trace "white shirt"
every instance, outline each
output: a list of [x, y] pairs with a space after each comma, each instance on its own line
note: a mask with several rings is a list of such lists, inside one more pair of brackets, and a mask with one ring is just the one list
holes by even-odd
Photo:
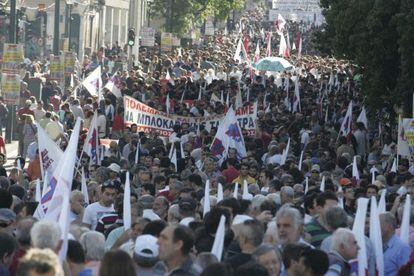
[[104, 138], [106, 135], [106, 116], [102, 114], [98, 116], [97, 121], [97, 126], [100, 138]]
[[83, 217], [82, 222], [86, 224], [91, 225], [91, 230], [95, 230], [96, 227], [99, 219], [104, 215], [115, 211], [112, 204], [110, 207], [108, 207], [102, 206], [98, 201], [87, 206], [84, 212], [84, 216]]
[[70, 108], [75, 118], [75, 120], [79, 117], [83, 119], [84, 119], [84, 115], [83, 111], [81, 107], [77, 105], [72, 105], [71, 108]]
[[38, 122], [45, 116], [46, 112], [43, 108], [40, 110], [38, 110], [37, 108], [33, 110], [34, 114], [35, 120]]
[[306, 131], [304, 131], [301, 136], [301, 144], [304, 144], [306, 146], [308, 144], [309, 140], [309, 133]]

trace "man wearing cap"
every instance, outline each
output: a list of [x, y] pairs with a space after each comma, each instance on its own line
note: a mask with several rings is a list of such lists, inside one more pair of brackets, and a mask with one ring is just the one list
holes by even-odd
[[195, 213], [197, 205], [195, 200], [191, 198], [182, 198], [179, 202], [179, 213], [181, 217], [180, 225], [181, 224], [187, 226], [189, 226], [190, 223], [195, 220]]
[[116, 187], [113, 182], [108, 180], [102, 184], [101, 189], [100, 200], [87, 206], [84, 213], [83, 219], [82, 221], [84, 225], [92, 230], [95, 230], [98, 220], [105, 214], [111, 213], [115, 212], [113, 205], [113, 203], [117, 193]]
[[312, 180], [316, 182], [319, 181], [320, 175], [319, 177], [320, 170], [320, 166], [318, 164], [314, 164], [311, 169], [310, 181], [311, 180]]
[[135, 244], [133, 258], [137, 266], [137, 275], [144, 276], [150, 276], [155, 275], [154, 268], [159, 259], [158, 260], [159, 251], [157, 242], [157, 238], [151, 235], [146, 234], [140, 236], [136, 239]]
[[190, 228], [182, 225], [172, 225], [165, 228], [161, 233], [158, 239], [159, 253], [160, 262], [156, 264], [155, 273], [164, 275], [167, 273], [171, 276], [183, 275], [196, 276], [200, 274], [201, 268], [194, 264], [190, 256], [190, 251], [192, 250], [194, 243], [194, 237]]
[[118, 164], [114, 163], [113, 163], [109, 165], [108, 168], [110, 171], [110, 179], [112, 180], [116, 180], [118, 177], [121, 170], [121, 168]]

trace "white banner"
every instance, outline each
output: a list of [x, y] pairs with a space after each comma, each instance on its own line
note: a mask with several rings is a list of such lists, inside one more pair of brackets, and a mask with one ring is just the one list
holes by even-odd
[[141, 30], [141, 44], [140, 46], [150, 47], [154, 47], [155, 43], [155, 29], [150, 27], [142, 27]]
[[[196, 130], [199, 125], [204, 127], [206, 130], [210, 131], [212, 127], [218, 127], [219, 123], [224, 119], [225, 114], [216, 116], [204, 117], [188, 117], [168, 114], [157, 110], [136, 100], [133, 98], [126, 96], [124, 98], [124, 106], [125, 110], [124, 119], [127, 125], [137, 124], [138, 130], [148, 133], [155, 130], [160, 136], [167, 137], [173, 132], [172, 127], [177, 124], [188, 123], [190, 127]], [[239, 108], [235, 111], [238, 122], [242, 130], [247, 130], [250, 135], [254, 135], [256, 127], [257, 109], [257, 103]]]

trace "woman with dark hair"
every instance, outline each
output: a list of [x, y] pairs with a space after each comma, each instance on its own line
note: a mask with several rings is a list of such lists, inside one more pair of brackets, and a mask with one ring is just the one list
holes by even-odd
[[99, 276], [111, 276], [115, 275], [130, 276], [136, 276], [135, 266], [133, 261], [129, 254], [124, 251], [120, 250], [110, 251], [105, 254], [101, 263], [100, 271], [99, 272]]

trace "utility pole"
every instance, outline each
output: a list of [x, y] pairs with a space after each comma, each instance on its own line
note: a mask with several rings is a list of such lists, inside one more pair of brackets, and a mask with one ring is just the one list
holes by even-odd
[[59, 35], [60, 16], [60, 0], [55, 0], [55, 5], [54, 24], [54, 29], [53, 48], [53, 52], [55, 56], [58, 56], [59, 54], [59, 41], [60, 33]]
[[16, 17], [16, 0], [10, 0], [10, 16], [9, 35], [9, 42], [14, 44], [15, 42], [16, 44], [16, 26], [17, 22]]

